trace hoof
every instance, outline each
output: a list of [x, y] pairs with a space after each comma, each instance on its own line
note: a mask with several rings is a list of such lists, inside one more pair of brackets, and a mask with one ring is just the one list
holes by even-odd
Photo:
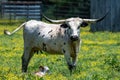
[[68, 66], [70, 73], [71, 75], [73, 70], [74, 69], [77, 67], [75, 65], [70, 65]]

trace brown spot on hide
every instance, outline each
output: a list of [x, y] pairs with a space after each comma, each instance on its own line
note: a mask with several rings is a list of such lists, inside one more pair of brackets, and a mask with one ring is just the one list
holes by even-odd
[[46, 45], [47, 44], [43, 43], [43, 50], [46, 51], [47, 50]]
[[61, 32], [61, 28], [59, 28], [60, 33]]
[[63, 53], [65, 53], [66, 52], [63, 48]]
[[65, 30], [64, 33], [65, 34], [68, 32]]
[[45, 35], [42, 35], [43, 38]]
[[51, 35], [51, 39], [53, 36], [54, 35]]
[[52, 32], [54, 30], [50, 30], [48, 33], [48, 34]]
[[37, 34], [40, 35], [40, 32]]

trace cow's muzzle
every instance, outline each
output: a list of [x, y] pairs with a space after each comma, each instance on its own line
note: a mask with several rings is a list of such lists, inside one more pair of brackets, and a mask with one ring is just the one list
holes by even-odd
[[71, 41], [76, 41], [80, 38], [76, 35], [70, 37]]

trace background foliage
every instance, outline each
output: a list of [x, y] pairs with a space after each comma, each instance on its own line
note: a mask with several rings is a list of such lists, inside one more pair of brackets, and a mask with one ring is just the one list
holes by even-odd
[[90, 16], [90, 0], [73, 0], [75, 1], [71, 0], [63, 0], [65, 1], [59, 0], [42, 0], [43, 4], [43, 12], [50, 17], [53, 17], [54, 19], [54, 17], [59, 19], [62, 18], [75, 17], [73, 16], [77, 17], [75, 16], [79, 17], [77, 16], [84, 18], [89, 18]]

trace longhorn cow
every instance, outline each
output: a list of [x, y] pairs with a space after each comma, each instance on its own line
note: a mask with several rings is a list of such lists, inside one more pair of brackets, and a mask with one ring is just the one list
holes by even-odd
[[10, 32], [7, 30], [4, 31], [5, 34], [10, 35], [14, 34], [16, 32], [21, 28], [23, 27], [25, 29], [23, 29], [24, 47], [24, 52], [22, 56], [22, 72], [26, 72], [27, 70], [28, 64], [30, 60], [34, 54], [34, 52], [39, 51], [45, 51], [52, 54], [63, 54], [67, 63], [68, 67], [70, 71], [71, 72], [76, 65], [77, 57], [79, 52], [79, 48], [81, 43], [80, 32], [80, 27], [84, 27], [88, 25], [90, 23], [94, 23], [98, 22], [102, 20], [106, 17], [107, 13], [106, 15], [99, 19], [83, 19], [78, 17], [65, 19], [61, 20], [53, 20], [43, 15], [45, 19], [55, 24], [52, 24], [41, 21], [32, 20], [25, 22], [12, 32]]

